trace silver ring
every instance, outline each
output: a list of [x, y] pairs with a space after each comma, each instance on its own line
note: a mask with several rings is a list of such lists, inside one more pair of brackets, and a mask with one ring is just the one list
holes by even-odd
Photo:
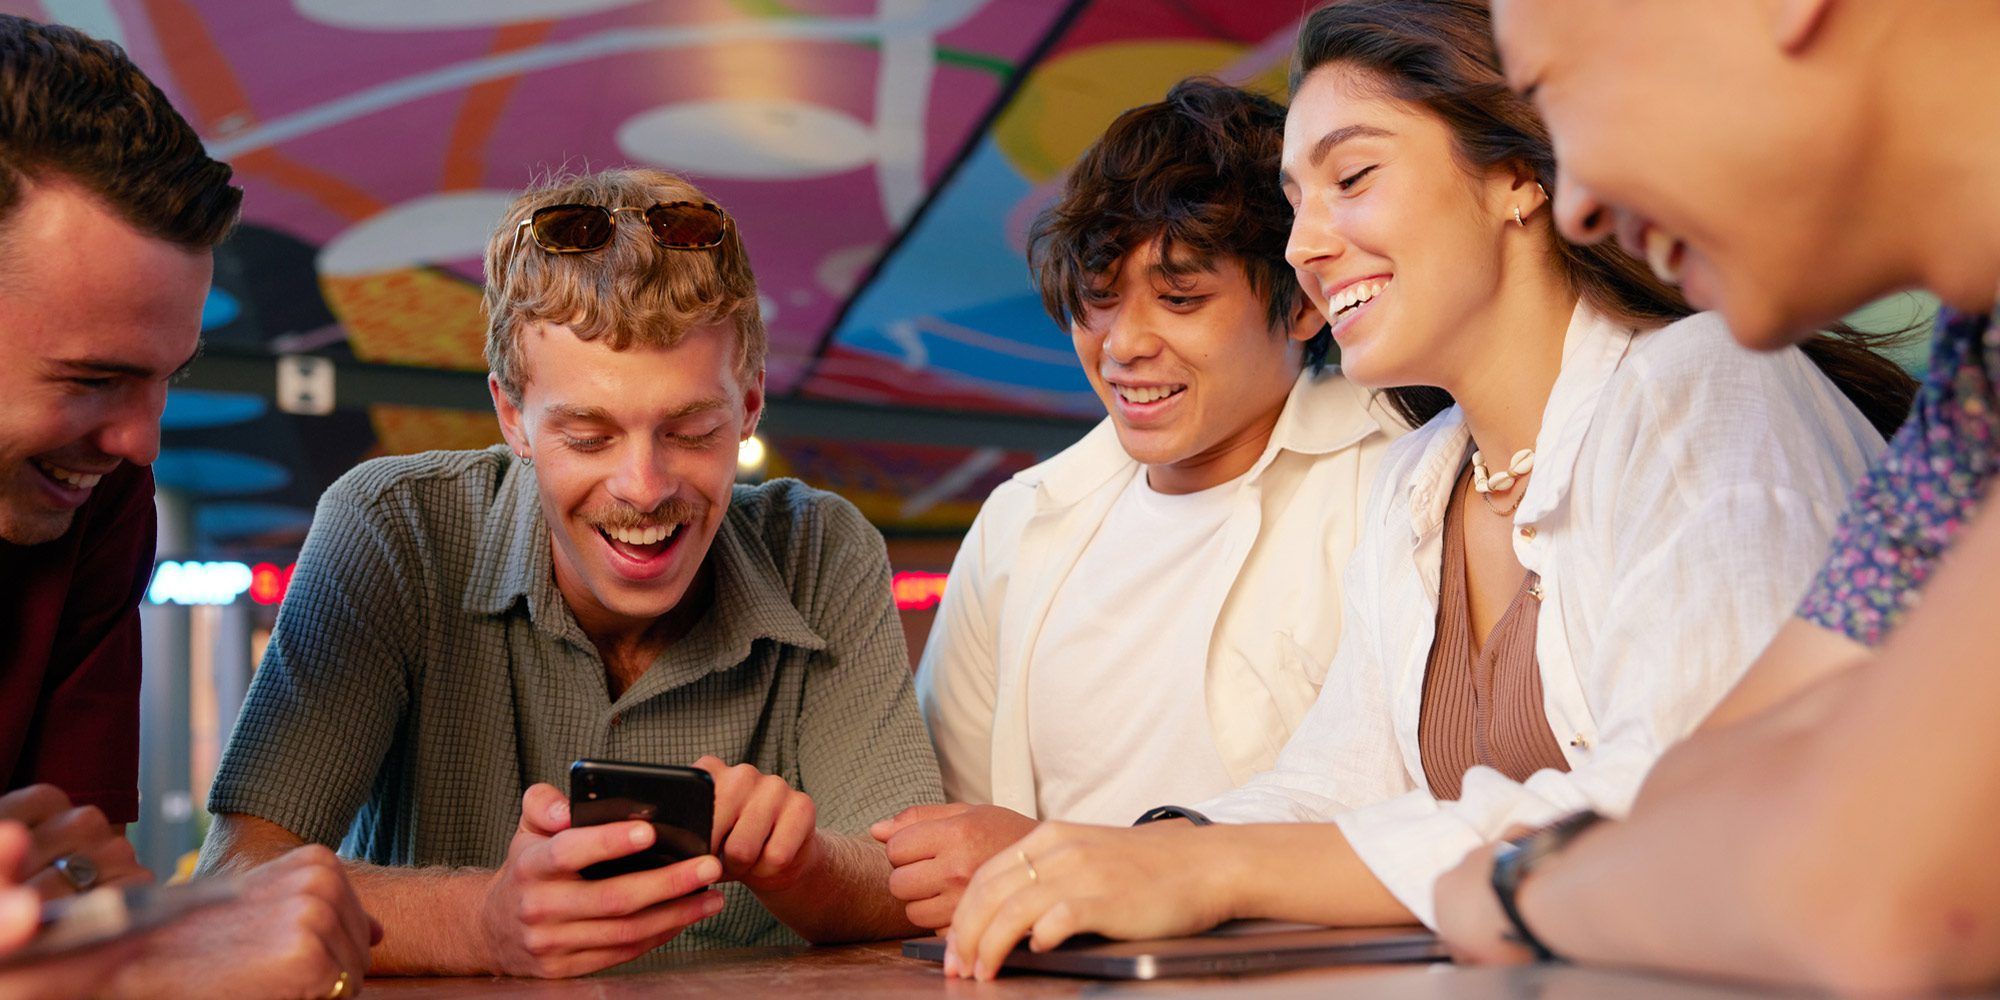
[[1032, 882], [1038, 883], [1038, 872], [1032, 862], [1028, 857], [1023, 849], [1017, 848], [1016, 853], [1018, 858], [1026, 868], [1031, 881]]
[[95, 886], [100, 876], [99, 870], [93, 861], [82, 855], [73, 853], [59, 858], [51, 866], [76, 893], [86, 892]]

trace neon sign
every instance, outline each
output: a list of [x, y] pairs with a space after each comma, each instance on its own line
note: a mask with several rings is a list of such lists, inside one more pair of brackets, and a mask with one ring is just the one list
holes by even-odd
[[287, 590], [296, 564], [281, 567], [270, 563], [260, 563], [254, 567], [238, 562], [169, 561], [158, 564], [147, 592], [147, 600], [154, 605], [225, 605], [234, 603], [247, 592], [253, 602], [262, 605], [280, 604]]
[[892, 587], [896, 606], [903, 611], [921, 611], [935, 608], [942, 600], [947, 575], [942, 573], [908, 571], [895, 573], [892, 578]]
[[[282, 604], [297, 564], [258, 563], [254, 567], [238, 562], [168, 562], [159, 563], [146, 596], [153, 605], [229, 605], [246, 594], [256, 604], [268, 606]], [[892, 585], [896, 606], [903, 611], [921, 611], [935, 608], [941, 601], [947, 574], [928, 572], [900, 572], [893, 575]]]
[[155, 605], [175, 604], [184, 605], [224, 605], [232, 603], [252, 585], [251, 567], [239, 562], [167, 562], [159, 563], [147, 592], [148, 600]]
[[281, 567], [271, 563], [260, 563], [251, 568], [252, 580], [248, 592], [253, 602], [262, 605], [276, 605], [281, 603], [289, 587], [296, 565], [292, 563]]

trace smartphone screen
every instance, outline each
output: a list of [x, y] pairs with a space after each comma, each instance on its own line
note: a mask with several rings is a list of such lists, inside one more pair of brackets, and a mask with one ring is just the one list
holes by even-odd
[[599, 879], [660, 867], [710, 853], [714, 800], [713, 780], [706, 771], [691, 767], [580, 759], [570, 766], [571, 825], [579, 827], [631, 820], [651, 821], [655, 831], [654, 844], [633, 854], [587, 867], [581, 873], [586, 879]]

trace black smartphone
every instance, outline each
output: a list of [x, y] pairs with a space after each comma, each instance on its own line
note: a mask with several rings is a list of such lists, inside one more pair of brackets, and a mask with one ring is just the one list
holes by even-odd
[[659, 867], [708, 854], [713, 823], [714, 791], [713, 778], [700, 768], [585, 759], [576, 761], [570, 767], [571, 826], [580, 827], [632, 820], [650, 821], [656, 831], [653, 845], [627, 856], [591, 865], [580, 872], [585, 879], [601, 879]]

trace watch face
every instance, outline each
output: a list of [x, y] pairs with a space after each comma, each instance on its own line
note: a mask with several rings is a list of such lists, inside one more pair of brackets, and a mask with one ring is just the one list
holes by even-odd
[[1511, 889], [1518, 880], [1518, 871], [1530, 855], [1525, 842], [1528, 837], [1503, 842], [1496, 848], [1493, 863], [1493, 880], [1496, 886], [1504, 884]]

